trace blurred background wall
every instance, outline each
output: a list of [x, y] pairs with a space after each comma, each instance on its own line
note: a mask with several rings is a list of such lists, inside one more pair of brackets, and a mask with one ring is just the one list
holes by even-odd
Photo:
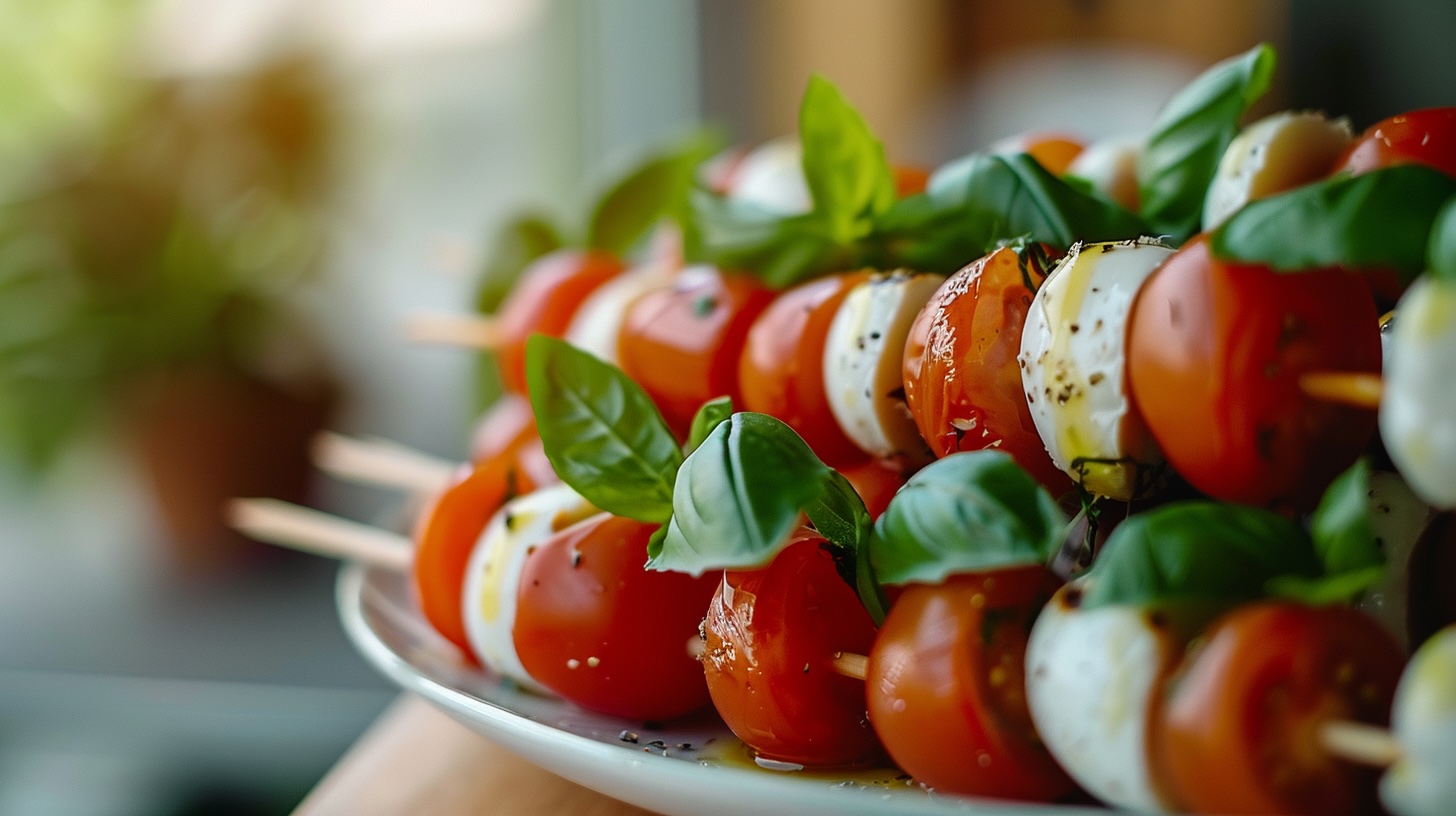
[[1208, 64], [1266, 39], [1280, 47], [1279, 80], [1265, 107], [1317, 107], [1350, 116], [1357, 129], [1397, 111], [1454, 102], [1456, 5], [1438, 0], [591, 0], [0, 0], [0, 814], [286, 813], [392, 695], [341, 640], [331, 603], [332, 564], [246, 545], [220, 532], [207, 502], [239, 492], [282, 492], [366, 521], [400, 522], [397, 498], [311, 476], [301, 446], [316, 426], [387, 437], [443, 457], [461, 459], [475, 413], [475, 358], [461, 351], [404, 344], [400, 327], [414, 311], [468, 311], [496, 225], [529, 208], [572, 221], [607, 178], [706, 121], [747, 146], [794, 131], [798, 98], [811, 71], [835, 81], [885, 141], [893, 160], [929, 166], [1029, 129], [1054, 129], [1087, 138], [1142, 132], [1167, 96]]

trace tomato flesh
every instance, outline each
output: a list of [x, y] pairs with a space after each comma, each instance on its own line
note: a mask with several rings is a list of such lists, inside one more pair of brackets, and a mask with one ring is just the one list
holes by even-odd
[[1379, 372], [1381, 363], [1378, 314], [1367, 284], [1358, 276], [1335, 269], [1282, 275], [1266, 267], [1226, 262], [1213, 258], [1206, 237], [1197, 237], [1171, 257], [1146, 281], [1133, 305], [1128, 334], [1127, 363], [1130, 395], [1171, 465], [1196, 489], [1221, 500], [1280, 507], [1311, 508], [1329, 482], [1362, 452], [1375, 431], [1376, 413], [1308, 397], [1300, 386], [1300, 376], [1310, 372]]
[[707, 688], [695, 652], [699, 623], [717, 584], [715, 576], [692, 577], [682, 573], [646, 571], [647, 541], [657, 526], [601, 513], [556, 534], [527, 555], [519, 589], [513, 639], [522, 665], [533, 679], [560, 696], [586, 709], [637, 720], [665, 720], [691, 713], [709, 703]]
[[463, 599], [465, 576], [470, 557], [487, 523], [500, 507], [515, 496], [535, 489], [536, 485], [528, 474], [521, 472], [512, 458], [496, 457], [464, 471], [462, 478], [442, 492], [420, 516], [414, 535], [415, 547], [412, 576], [418, 600], [426, 619], [434, 629], [468, 655], [473, 656], [464, 622]]
[[1401, 164], [1420, 163], [1456, 177], [1456, 108], [1449, 107], [1418, 110], [1394, 116], [1372, 125], [1350, 146], [1334, 168], [1335, 172], [1349, 171], [1357, 174]]
[[684, 437], [698, 408], [708, 400], [727, 395], [739, 402], [738, 376], [739, 360], [751, 325], [773, 298], [773, 292], [747, 275], [724, 273], [714, 268], [701, 266], [685, 269], [672, 286], [644, 294], [628, 308], [619, 338], [620, 366], [654, 400], [672, 429]]
[[501, 341], [497, 349], [497, 358], [503, 383], [508, 390], [520, 394], [526, 393], [525, 370], [525, 348], [527, 339], [536, 332], [559, 338], [565, 333], [578, 307], [597, 288], [622, 271], [623, 264], [611, 255], [594, 251], [560, 250], [538, 259], [527, 268], [497, 313]]
[[903, 363], [905, 398], [919, 430], [937, 457], [956, 452], [995, 448], [1005, 451], [1055, 495], [1071, 490], [1071, 481], [1049, 458], [1026, 403], [1018, 360], [1023, 327], [1037, 287], [1046, 273], [1036, 255], [1021, 256], [1010, 248], [1000, 248], [949, 277], [918, 316], [906, 341]]
[[1313, 608], [1295, 604], [1270, 602], [1244, 606], [1217, 620], [1182, 675], [1174, 679], [1161, 722], [1160, 771], [1182, 805], [1195, 813], [1344, 814], [1378, 812], [1375, 787], [1378, 772], [1336, 760], [1322, 746], [1319, 735], [1322, 724], [1332, 720], [1352, 720], [1385, 726], [1405, 655], [1389, 634], [1363, 613], [1344, 607]]
[[761, 313], [748, 332], [739, 365], [738, 374], [742, 410], [770, 414], [792, 427], [828, 465], [834, 466], [863, 459], [865, 454], [847, 438], [833, 418], [824, 384], [823, 365], [826, 341], [832, 319], [850, 289], [870, 276], [867, 272], [820, 278], [783, 292]]
[[1027, 638], [1036, 614], [1060, 582], [1040, 566], [953, 576], [940, 585], [912, 585], [895, 601], [870, 654], [866, 685], [870, 719], [894, 761], [919, 782], [942, 792], [1050, 802], [1074, 791], [1075, 786], [1039, 741], [1027, 706], [1024, 675]]
[[838, 674], [830, 665], [836, 653], [866, 654], [874, 638], [874, 625], [853, 591], [839, 575], [823, 538], [805, 531], [762, 570], [726, 571], [708, 609], [704, 630], [706, 639], [703, 668], [715, 707], [733, 732], [761, 758], [809, 766], [848, 766], [880, 757], [881, 748], [865, 716], [864, 682]]

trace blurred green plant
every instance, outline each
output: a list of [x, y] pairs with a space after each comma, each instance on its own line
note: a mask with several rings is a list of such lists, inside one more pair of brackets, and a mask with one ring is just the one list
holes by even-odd
[[[116, 83], [102, 124], [61, 142], [53, 138], [25, 176], [0, 189], [0, 446], [41, 468], [81, 427], [117, 406], [129, 386], [147, 373], [188, 365], [257, 374], [271, 337], [287, 322], [283, 296], [320, 262], [334, 129], [328, 85], [320, 66], [304, 57], [287, 57], [237, 77], [138, 79]], [[0, 89], [0, 122], [26, 96]]]

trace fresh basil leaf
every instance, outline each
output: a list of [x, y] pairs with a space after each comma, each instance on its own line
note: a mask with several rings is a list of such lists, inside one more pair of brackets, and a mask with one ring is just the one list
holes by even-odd
[[926, 193], [899, 201], [877, 222], [877, 238], [891, 264], [937, 271], [954, 271], [987, 252], [999, 242], [1020, 237], [1066, 250], [1076, 241], [1107, 241], [1134, 238], [1146, 233], [1147, 227], [1138, 217], [1107, 200], [1074, 187], [1050, 173], [1028, 154], [1005, 155], [973, 154], [941, 167], [932, 177]]
[[1084, 608], [1112, 605], [1145, 605], [1176, 601], [1235, 602], [1263, 597], [1273, 579], [1286, 577], [1315, 578], [1321, 576], [1321, 565], [1311, 541], [1300, 526], [1270, 511], [1246, 506], [1205, 501], [1190, 501], [1166, 505], [1128, 518], [1113, 531], [1087, 575], [1089, 584], [1082, 603]]
[[494, 313], [515, 286], [525, 268], [534, 261], [564, 246], [565, 242], [561, 234], [551, 222], [542, 216], [527, 213], [518, 215], [504, 224], [494, 238], [490, 255], [481, 270], [476, 295], [476, 306], [479, 313]]
[[852, 551], [870, 528], [867, 513], [849, 483], [815, 456], [806, 443], [786, 424], [762, 413], [737, 413], [716, 427], [679, 469], [673, 493], [673, 513], [660, 549], [649, 549], [649, 568], [699, 574], [710, 569], [754, 567], [767, 563], [780, 551], [806, 512], [829, 542]]
[[673, 508], [673, 484], [684, 454], [653, 403], [637, 384], [613, 366], [558, 339], [536, 334], [527, 341], [526, 374], [532, 406], [545, 452], [558, 476], [595, 506], [611, 513], [651, 523], [666, 522]]
[[1432, 226], [1427, 251], [1427, 270], [1433, 277], [1450, 281], [1456, 281], [1456, 197], [1451, 197], [1441, 208]]
[[724, 396], [705, 403], [698, 409], [691, 422], [688, 440], [684, 447], [684, 455], [689, 455], [699, 447], [713, 429], [730, 417], [733, 412], [732, 398]]
[[705, 132], [692, 138], [674, 150], [650, 157], [608, 188], [595, 204], [588, 224], [586, 242], [588, 247], [619, 255], [625, 254], [655, 226], [664, 219], [674, 219], [680, 223], [687, 220], [690, 193], [695, 188], [697, 168], [718, 149], [720, 140]]
[[1326, 490], [1310, 521], [1310, 534], [1326, 572], [1336, 574], [1382, 566], [1385, 560], [1377, 541], [1370, 515], [1370, 466], [1363, 457], [1334, 481]]
[[1386, 572], [1383, 564], [1311, 578], [1300, 576], [1279, 576], [1269, 581], [1266, 594], [1276, 597], [1289, 599], [1316, 606], [1344, 603], [1379, 584]]
[[851, 107], [837, 88], [822, 76], [815, 75], [810, 78], [800, 109], [799, 130], [804, 175], [812, 197], [815, 215], [827, 225], [831, 238], [837, 243], [850, 243], [867, 233], [870, 219], [889, 208], [895, 202], [896, 192], [893, 174], [886, 159], [883, 145], [874, 136], [858, 112]]
[[1199, 229], [1205, 196], [1225, 149], [1238, 133], [1240, 120], [1251, 104], [1267, 91], [1275, 66], [1275, 52], [1266, 42], [1244, 53], [1214, 65], [1174, 96], [1161, 111], [1152, 129], [1138, 163], [1141, 214], [1160, 232], [1170, 235], [1175, 243], [1180, 243]]
[[783, 288], [820, 273], [834, 269], [853, 268], [854, 248], [837, 245], [829, 235], [823, 223], [815, 214], [784, 216], [767, 212], [754, 206], [732, 201], [702, 189], [694, 192], [692, 201], [698, 232], [698, 253], [692, 260], [710, 263], [723, 268], [749, 269], [773, 288]]
[[1007, 454], [996, 450], [952, 454], [936, 461], [915, 474], [895, 496], [877, 523], [870, 554], [876, 576], [882, 584], [937, 583], [954, 574], [1047, 563], [1064, 539], [1068, 520], [1054, 499]]
[[1248, 203], [1213, 233], [1210, 246], [1216, 256], [1238, 261], [1263, 263], [1281, 271], [1298, 271], [1339, 266], [1350, 269], [1393, 269], [1409, 281], [1425, 269], [1433, 225], [1444, 204], [1456, 194], [1456, 179], [1428, 167], [1413, 164], [1386, 168], [1355, 176], [1338, 176], [1282, 194]]
[[883, 621], [889, 606], [871, 565], [870, 550], [873, 533], [873, 522], [863, 501], [848, 480], [841, 473], [831, 470], [825, 476], [825, 492], [820, 499], [804, 509], [818, 532], [852, 559], [852, 574], [846, 575], [846, 580], [854, 587], [860, 599], [877, 626]]

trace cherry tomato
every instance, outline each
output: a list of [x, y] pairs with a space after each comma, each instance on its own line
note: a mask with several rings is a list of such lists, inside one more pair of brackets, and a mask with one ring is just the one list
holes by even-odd
[[1058, 176], [1064, 175], [1072, 163], [1083, 151], [1085, 146], [1080, 140], [1065, 134], [1050, 132], [1031, 132], [1003, 140], [992, 147], [992, 153], [1028, 153], [1047, 171]]
[[1165, 262], [1142, 287], [1129, 318], [1127, 366], [1131, 396], [1170, 464], [1194, 487], [1218, 499], [1257, 505], [1311, 508], [1329, 482], [1361, 453], [1375, 430], [1376, 414], [1306, 396], [1298, 381], [1306, 372], [1379, 372], [1381, 361], [1378, 314], [1367, 284], [1357, 275], [1335, 270], [1280, 275], [1266, 267], [1219, 261], [1211, 255], [1206, 237], [1197, 237]]
[[894, 177], [897, 197], [902, 198], [925, 192], [931, 173], [926, 168], [911, 166], [894, 166], [892, 170]]
[[515, 496], [535, 489], [535, 484], [527, 474], [520, 472], [511, 458], [495, 458], [463, 471], [463, 477], [440, 494], [419, 518], [414, 537], [416, 544], [413, 567], [413, 580], [420, 605], [427, 620], [440, 634], [473, 657], [463, 619], [464, 579], [470, 556], [488, 521], [504, 503]]
[[1060, 582], [1040, 566], [953, 576], [942, 584], [909, 586], [891, 609], [870, 654], [866, 683], [870, 720], [896, 764], [920, 782], [939, 791], [1050, 802], [1074, 791], [1076, 787], [1038, 740], [1027, 704], [1024, 678], [1027, 640], [1035, 616]]
[[903, 369], [906, 400], [920, 432], [937, 456], [988, 448], [1000, 448], [1056, 495], [1072, 487], [1069, 477], [1053, 464], [1040, 438], [1023, 395], [1021, 372], [1017, 361], [1023, 326], [1035, 292], [1045, 274], [1040, 252], [1019, 254], [1010, 248], [1000, 248], [949, 277], [917, 317], [905, 345]]
[[674, 432], [684, 436], [700, 404], [721, 396], [733, 396], [736, 405], [741, 399], [738, 390], [738, 364], [750, 326], [773, 298], [773, 293], [748, 275], [724, 273], [710, 266], [686, 268], [672, 286], [646, 293], [628, 308], [619, 339], [620, 367], [653, 398]]
[[538, 438], [533, 412], [529, 400], [520, 394], [506, 392], [480, 416], [472, 433], [469, 448], [471, 461], [477, 463], [512, 453], [531, 440]]
[[1381, 168], [1410, 163], [1424, 164], [1456, 178], [1456, 108], [1433, 108], [1414, 111], [1391, 117], [1370, 127], [1350, 146], [1334, 168], [1335, 172], [1349, 171], [1358, 174]]
[[1377, 813], [1376, 772], [1332, 758], [1318, 738], [1323, 722], [1349, 720], [1386, 725], [1405, 655], [1389, 634], [1363, 613], [1344, 607], [1313, 608], [1295, 604], [1270, 602], [1244, 606], [1217, 620], [1181, 675], [1174, 678], [1152, 753], [1179, 803], [1196, 813], [1338, 814]]
[[561, 250], [544, 256], [530, 265], [498, 311], [501, 340], [497, 353], [503, 383], [509, 391], [525, 394], [525, 344], [531, 334], [540, 333], [558, 337], [564, 334], [577, 307], [598, 287], [622, 271], [622, 263], [610, 255], [593, 251]]
[[699, 624], [717, 583], [717, 577], [645, 570], [647, 541], [657, 526], [602, 513], [561, 531], [527, 555], [519, 589], [513, 639], [523, 667], [531, 677], [560, 696], [586, 709], [638, 720], [666, 720], [693, 712], [710, 701], [695, 649]]
[[848, 480], [864, 503], [872, 519], [877, 518], [884, 512], [893, 496], [906, 482], [911, 474], [902, 467], [893, 462], [873, 459], [866, 459], [856, 464], [840, 467], [839, 472]]
[[762, 758], [811, 766], [846, 766], [880, 757], [880, 746], [866, 719], [863, 681], [838, 674], [831, 665], [836, 653], [866, 654], [874, 638], [874, 625], [852, 589], [840, 576], [825, 541], [805, 530], [764, 569], [725, 572], [709, 607], [705, 623], [706, 647], [702, 663], [714, 704], [729, 728]]
[[759, 315], [748, 332], [738, 369], [741, 410], [765, 413], [784, 421], [800, 435], [823, 461], [832, 466], [864, 459], [865, 454], [847, 438], [833, 419], [825, 389], [823, 366], [825, 343], [833, 317], [851, 288], [870, 277], [868, 271], [815, 279], [782, 293]]

